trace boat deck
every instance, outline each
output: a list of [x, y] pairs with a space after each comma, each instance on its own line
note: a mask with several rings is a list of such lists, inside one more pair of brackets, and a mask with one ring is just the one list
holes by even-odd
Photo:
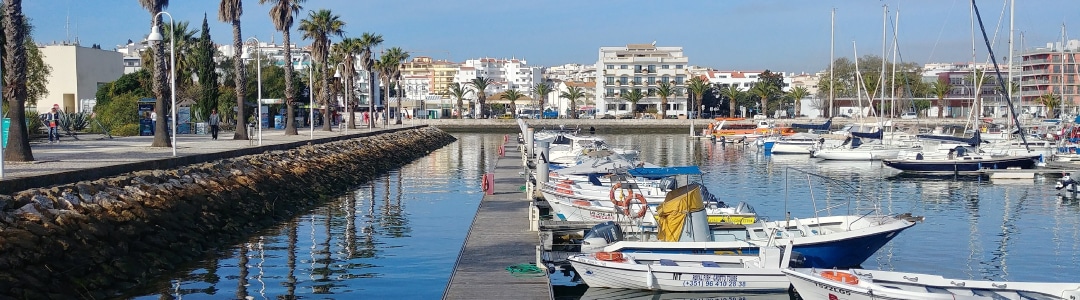
[[521, 154], [514, 139], [510, 139], [505, 148], [505, 156], [497, 160], [494, 169], [494, 194], [484, 196], [480, 204], [454, 268], [448, 285], [443, 295], [443, 299], [553, 299], [553, 294], [546, 273], [535, 276], [513, 274], [505, 268], [519, 264], [536, 262], [538, 238], [537, 233], [529, 231], [529, 212], [530, 200], [520, 189], [527, 181], [518, 173], [522, 170], [521, 163]]

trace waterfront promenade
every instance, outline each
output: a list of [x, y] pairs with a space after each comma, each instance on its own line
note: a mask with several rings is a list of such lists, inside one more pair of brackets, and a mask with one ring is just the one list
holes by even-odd
[[24, 189], [100, 178], [133, 171], [169, 168], [182, 165], [267, 151], [286, 149], [308, 143], [324, 143], [348, 138], [359, 137], [386, 131], [413, 127], [411, 124], [385, 126], [372, 129], [363, 128], [350, 130], [347, 136], [339, 127], [328, 133], [317, 127], [312, 138], [306, 128], [299, 129], [300, 135], [284, 136], [284, 130], [263, 130], [261, 148], [255, 134], [253, 140], [232, 140], [233, 132], [221, 132], [218, 140], [212, 140], [210, 135], [177, 135], [177, 157], [172, 157], [172, 147], [150, 147], [153, 136], [114, 137], [110, 139], [101, 134], [79, 134], [79, 141], [68, 136], [62, 137], [62, 142], [50, 144], [47, 140], [32, 140], [31, 147], [35, 158], [34, 162], [4, 162], [4, 175], [0, 183], [0, 193], [10, 193]]

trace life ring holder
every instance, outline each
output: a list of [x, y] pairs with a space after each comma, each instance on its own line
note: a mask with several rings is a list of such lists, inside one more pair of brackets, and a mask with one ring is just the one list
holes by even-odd
[[859, 283], [859, 280], [857, 276], [850, 273], [838, 271], [821, 271], [820, 274], [821, 277], [828, 280], [848, 284], [855, 285]]
[[482, 191], [486, 192], [490, 190], [490, 184], [486, 174], [482, 177], [481, 182], [481, 187]]
[[[636, 193], [629, 196], [626, 200], [622, 206], [624, 212], [627, 216], [635, 218], [643, 218], [648, 210], [648, 205], [643, 195]], [[640, 203], [640, 211], [639, 209], [635, 215], [631, 210], [630, 207], [634, 199]]]

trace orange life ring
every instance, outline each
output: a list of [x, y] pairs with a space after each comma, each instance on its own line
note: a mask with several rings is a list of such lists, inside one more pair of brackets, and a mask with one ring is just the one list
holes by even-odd
[[[621, 183], [615, 183], [609, 191], [609, 199], [614, 205], [622, 207], [629, 203], [629, 196], [634, 195], [632, 190], [629, 195], [622, 193], [623, 189]], [[616, 198], [616, 190], [620, 190], [620, 198]]]
[[829, 280], [854, 285], [859, 283], [859, 279], [854, 275], [850, 273], [838, 271], [821, 271], [820, 274], [821, 277]]
[[489, 183], [487, 179], [487, 175], [486, 174], [482, 177], [481, 181], [481, 185], [482, 191], [483, 191], [487, 192], [490, 188]]
[[[644, 217], [648, 208], [647, 202], [642, 194], [632, 194], [624, 200], [624, 205], [622, 205], [624, 213], [628, 216], [636, 218], [640, 218]], [[635, 214], [631, 212], [630, 206], [633, 200], [637, 200], [640, 204], [641, 209]]]

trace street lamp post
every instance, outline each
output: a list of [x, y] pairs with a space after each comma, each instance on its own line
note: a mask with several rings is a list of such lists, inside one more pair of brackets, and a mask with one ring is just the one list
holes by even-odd
[[[343, 133], [348, 135], [349, 124], [348, 120], [349, 108], [349, 91], [350, 87], [349, 80], [348, 76], [342, 76], [339, 68], [339, 70], [335, 72], [335, 78], [341, 78], [343, 82], [344, 96], [342, 103], [343, 103], [345, 113], [342, 119], [345, 128]], [[346, 69], [343, 61], [342, 63], [338, 64], [342, 69]]]
[[151, 33], [147, 36], [147, 41], [152, 42], [158, 42], [164, 40], [158, 29], [158, 18], [163, 14], [169, 17], [170, 21], [170, 53], [171, 51], [170, 64], [171, 71], [170, 77], [171, 81], [170, 85], [171, 107], [171, 136], [172, 156], [177, 156], [176, 145], [177, 126], [176, 105], [176, 89], [175, 46], [175, 23], [173, 17], [167, 11], [159, 11], [153, 18], [155, 23], [151, 29]]
[[304, 55], [309, 59], [309, 65], [305, 67], [308, 69], [309, 77], [308, 95], [309, 97], [309, 116], [308, 120], [309, 126], [309, 139], [313, 139], [314, 125], [314, 99], [313, 101], [315, 95], [313, 89], [313, 75], [312, 70], [314, 66], [314, 60], [312, 55], [305, 53]]
[[[262, 142], [262, 115], [261, 111], [262, 95], [261, 68], [261, 42], [255, 37], [251, 37], [247, 40], [254, 40], [256, 47], [256, 60], [257, 64], [256, 68], [257, 72], [257, 104], [256, 113], [257, 119], [256, 121], [258, 130], [258, 145], [261, 146]], [[246, 51], [243, 52], [242, 59], [250, 59], [250, 54]]]

